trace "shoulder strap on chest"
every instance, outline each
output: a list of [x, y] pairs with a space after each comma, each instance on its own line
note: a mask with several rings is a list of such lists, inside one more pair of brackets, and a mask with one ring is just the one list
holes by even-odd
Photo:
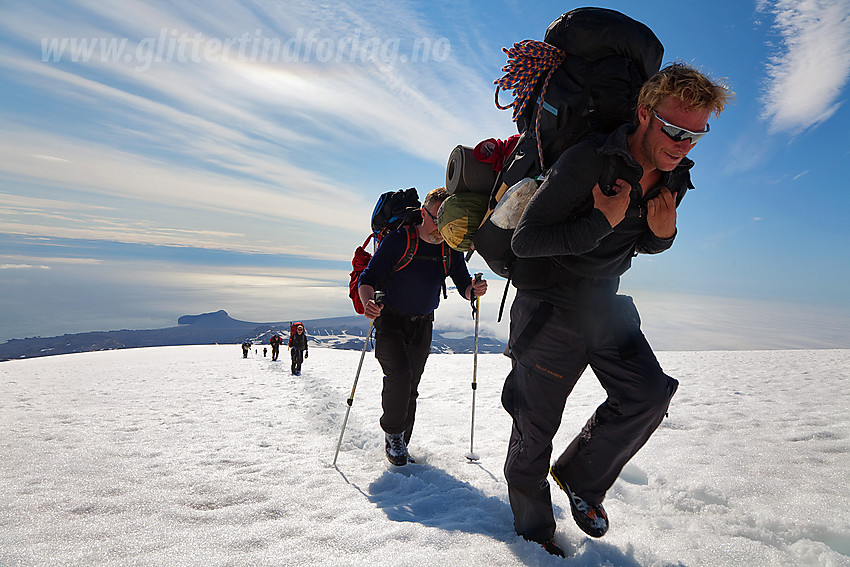
[[[394, 266], [394, 271], [398, 271], [406, 267], [416, 256], [420, 240], [415, 226], [405, 226], [406, 242], [405, 252]], [[438, 261], [442, 262], [445, 276], [449, 274], [451, 267], [452, 250], [445, 242], [441, 242], [441, 253], [440, 257], [422, 256], [418, 258]]]
[[442, 260], [444, 269], [444, 273], [448, 276], [451, 266], [452, 249], [451, 249], [444, 240], [441, 244], [441, 248]]
[[419, 239], [415, 226], [409, 225], [405, 227], [406, 243], [405, 251], [392, 270], [398, 271], [406, 267], [413, 259], [418, 249]]

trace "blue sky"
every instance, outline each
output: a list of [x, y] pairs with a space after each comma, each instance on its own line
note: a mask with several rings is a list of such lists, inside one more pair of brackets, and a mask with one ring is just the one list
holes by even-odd
[[[238, 320], [271, 321], [353, 314], [346, 292], [352, 252], [368, 234], [370, 213], [380, 192], [415, 186], [423, 193], [444, 183], [446, 161], [453, 146], [516, 133], [509, 113], [494, 108], [493, 84], [506, 60], [501, 48], [526, 38], [541, 39], [549, 23], [572, 5], [507, 1], [426, 3], [225, 1], [180, 3], [5, 0], [0, 6], [0, 319], [0, 340], [95, 330], [168, 327], [180, 316], [225, 309]], [[850, 74], [850, 0], [725, 2], [601, 2], [649, 25], [665, 46], [665, 63], [681, 59], [730, 84], [738, 96], [693, 151], [695, 187], [679, 209], [679, 234], [673, 249], [658, 256], [637, 258], [621, 287], [636, 298], [647, 334], [663, 348], [747, 348], [850, 347], [850, 231], [847, 227], [850, 194], [843, 170], [850, 157], [850, 112], [846, 104]], [[503, 282], [492, 277], [491, 312], [482, 314], [482, 326], [492, 327]], [[468, 318], [468, 307], [451, 298], [437, 319]], [[477, 257], [470, 268], [485, 267]]]

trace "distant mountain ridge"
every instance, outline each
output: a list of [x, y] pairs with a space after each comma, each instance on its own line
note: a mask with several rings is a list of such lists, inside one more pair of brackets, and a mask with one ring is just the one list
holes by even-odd
[[[84, 352], [130, 348], [203, 344], [240, 344], [247, 339], [258, 345], [267, 344], [273, 332], [288, 338], [290, 322], [259, 323], [242, 321], [231, 318], [225, 310], [197, 315], [184, 315], [178, 318], [178, 326], [148, 330], [128, 330], [100, 331], [71, 334], [53, 337], [36, 337], [21, 339], [12, 339], [0, 345], [0, 361]], [[301, 319], [307, 330], [311, 345], [340, 349], [362, 349], [369, 326], [367, 319], [361, 315], [307, 320]], [[472, 353], [474, 348], [474, 337], [452, 338], [443, 336], [443, 332], [456, 336], [456, 332], [442, 331], [435, 327], [433, 335], [432, 352], [451, 353]], [[498, 353], [504, 350], [506, 344], [494, 338], [479, 336], [479, 353]]]
[[219, 311], [197, 315], [184, 315], [178, 318], [178, 325], [211, 325], [234, 324], [257, 325], [256, 323], [250, 323], [232, 319], [224, 309]]

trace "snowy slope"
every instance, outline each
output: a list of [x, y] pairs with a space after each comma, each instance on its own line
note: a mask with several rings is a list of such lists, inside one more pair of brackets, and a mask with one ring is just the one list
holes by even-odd
[[[502, 467], [511, 422], [498, 403], [501, 385], [510, 363], [501, 355], [480, 355], [474, 447], [482, 460], [469, 464], [472, 355], [433, 355], [427, 366], [411, 451], [422, 463], [394, 469], [386, 463], [378, 423], [381, 373], [371, 353], [367, 354], [336, 469], [331, 464], [360, 352], [312, 348], [301, 377], [290, 376], [285, 354], [279, 364], [255, 355], [245, 361], [237, 345], [153, 348], [77, 354], [0, 363], [0, 563], [3, 567], [81, 565], [252, 565], [369, 565], [465, 567], [513, 565], [634, 566], [850, 565], [850, 351], [675, 352], [658, 354], [666, 371], [682, 382], [667, 421], [625, 470], [605, 500], [612, 528], [602, 540], [590, 540], [573, 525], [565, 495], [553, 492], [559, 524], [556, 539], [573, 554], [565, 562], [514, 535]], [[592, 374], [586, 374], [570, 398], [555, 450], [563, 449], [604, 396]]]

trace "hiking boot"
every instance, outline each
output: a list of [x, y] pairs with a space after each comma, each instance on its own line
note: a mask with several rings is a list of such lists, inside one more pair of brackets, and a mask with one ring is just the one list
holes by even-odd
[[566, 558], [565, 552], [554, 542], [555, 541], [551, 539], [543, 542], [539, 542], [545, 551], [552, 555]]
[[542, 541], [531, 539], [525, 536], [521, 536], [527, 541], [539, 544], [549, 554], [561, 557], [566, 557], [566, 555], [562, 548], [555, 543], [554, 539], [549, 539]]
[[557, 484], [567, 495], [570, 502], [573, 518], [581, 530], [592, 537], [598, 538], [603, 536], [607, 532], [609, 525], [607, 516], [601, 504], [595, 505], [588, 503], [571, 491], [568, 485], [558, 476], [558, 472], [553, 464], [550, 470], [550, 474]]
[[385, 450], [387, 458], [392, 465], [399, 466], [403, 466], [408, 463], [409, 457], [406, 445], [403, 438], [403, 433], [393, 434], [386, 433], [385, 436]]

